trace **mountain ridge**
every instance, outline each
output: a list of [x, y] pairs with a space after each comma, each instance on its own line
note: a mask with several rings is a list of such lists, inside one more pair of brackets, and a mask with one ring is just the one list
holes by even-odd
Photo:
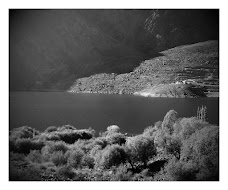
[[95, 74], [104, 73], [111, 73], [122, 74], [131, 72], [143, 61], [152, 57], [159, 52], [179, 45], [190, 44], [197, 41], [214, 40], [218, 39], [218, 10], [136, 10], [122, 10], [124, 9], [112, 10], [106, 9], [100, 10], [16, 10], [10, 9], [9, 14], [10, 38], [9, 42], [10, 48], [10, 90], [39, 90], [50, 89], [50, 91], [57, 90], [67, 90], [73, 84], [76, 79], [90, 76]]

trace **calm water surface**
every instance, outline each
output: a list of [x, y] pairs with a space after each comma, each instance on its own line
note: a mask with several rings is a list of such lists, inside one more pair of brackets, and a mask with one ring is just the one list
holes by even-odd
[[148, 98], [129, 95], [113, 95], [91, 94], [74, 94], [62, 92], [10, 92], [10, 129], [22, 126], [27, 125], [41, 131], [45, 130], [49, 126], [59, 126], [67, 124], [70, 124], [79, 129], [91, 127], [95, 129], [97, 133], [100, 131], [105, 131], [108, 125], [117, 124], [121, 129], [122, 132], [135, 133], [141, 133], [145, 127], [152, 125], [157, 121], [162, 120], [167, 112], [172, 109], [178, 112], [179, 117], [190, 117], [196, 115], [197, 107], [202, 105], [207, 106], [208, 115], [208, 121], [213, 124], [219, 124], [219, 98], [205, 98], [189, 99], [167, 98]]

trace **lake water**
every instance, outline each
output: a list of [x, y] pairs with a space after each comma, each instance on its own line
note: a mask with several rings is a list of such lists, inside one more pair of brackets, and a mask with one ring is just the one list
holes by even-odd
[[149, 98], [130, 95], [116, 95], [94, 94], [76, 94], [61, 92], [10, 92], [10, 129], [11, 129], [25, 125], [35, 128], [40, 131], [44, 130], [49, 126], [59, 126], [69, 124], [74, 126], [79, 129], [92, 127], [96, 132], [105, 131], [108, 126], [114, 124], [118, 125], [121, 129], [121, 131], [135, 134], [143, 132], [144, 128], [153, 124], [157, 121], [162, 120], [167, 112], [172, 109], [178, 112], [179, 117], [188, 117], [195, 116], [197, 111], [197, 107], [202, 105], [207, 106], [208, 117], [208, 121], [213, 124], [219, 124], [219, 98], [205, 98], [189, 99], [167, 98]]

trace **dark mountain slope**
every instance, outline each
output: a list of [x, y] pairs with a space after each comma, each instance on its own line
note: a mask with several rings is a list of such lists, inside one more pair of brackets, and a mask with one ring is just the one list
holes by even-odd
[[[69, 88], [76, 79], [100, 73], [114, 73], [119, 74], [128, 73], [134, 70], [142, 61], [159, 55], [157, 52], [174, 46], [192, 42], [198, 40], [207, 39], [219, 39], [214, 31], [218, 31], [217, 23], [218, 23], [218, 11], [199, 10], [195, 12], [191, 10], [187, 11], [173, 10], [100, 10], [10, 10], [9, 14], [10, 22], [10, 90], [64, 90]], [[185, 27], [186, 23], [189, 23], [186, 30], [180, 30]], [[217, 22], [212, 22], [212, 16]], [[188, 16], [181, 16], [188, 13]], [[200, 24], [200, 28], [195, 26]], [[196, 38], [190, 36], [199, 36]], [[181, 35], [182, 38], [176, 37]]]

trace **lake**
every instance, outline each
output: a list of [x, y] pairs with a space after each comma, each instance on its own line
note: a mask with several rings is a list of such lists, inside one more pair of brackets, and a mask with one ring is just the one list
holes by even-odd
[[96, 132], [105, 131], [108, 126], [114, 124], [119, 126], [122, 132], [126, 132], [134, 134], [141, 133], [148, 126], [152, 125], [157, 121], [162, 120], [167, 112], [172, 109], [178, 112], [179, 117], [187, 117], [196, 116], [197, 107], [202, 105], [207, 106], [207, 112], [208, 121], [213, 124], [219, 125], [219, 98], [197, 98], [193, 99], [167, 98], [151, 98], [129, 95], [88, 94], [78, 94], [62, 92], [10, 92], [9, 102], [10, 100], [10, 124], [9, 128], [11, 129], [25, 125], [35, 128], [40, 131], [44, 131], [49, 126], [60, 126], [68, 124], [72, 125], [79, 129], [92, 127]]

